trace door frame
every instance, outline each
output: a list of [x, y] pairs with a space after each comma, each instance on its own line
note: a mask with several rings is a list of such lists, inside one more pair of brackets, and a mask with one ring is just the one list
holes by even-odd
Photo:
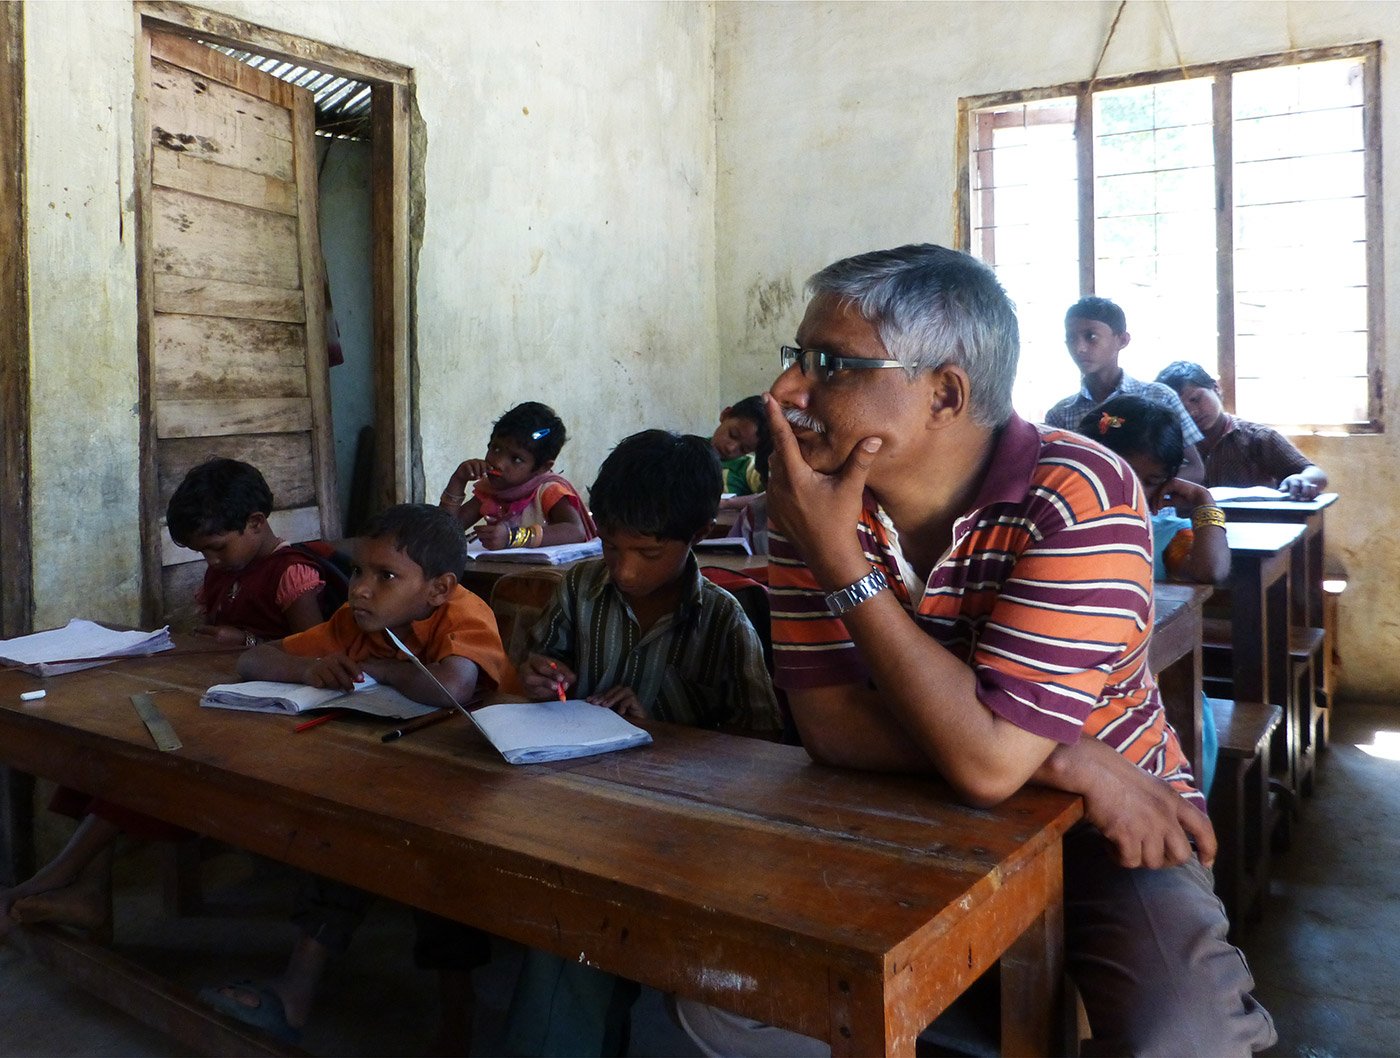
[[33, 609], [30, 469], [30, 369], [25, 151], [24, 17], [23, 4], [17, 0], [0, 0], [0, 204], [0, 286], [0, 433], [0, 565], [0, 637], [8, 638], [32, 631]]
[[[179, 34], [348, 77], [371, 85], [371, 269], [374, 304], [372, 345], [376, 441], [371, 507], [378, 510], [421, 493], [422, 483], [416, 452], [416, 413], [411, 390], [411, 320], [412, 314], [410, 152], [414, 83], [411, 68], [171, 0], [136, 0], [136, 90], [133, 111], [137, 235], [140, 249], [150, 245], [151, 213], [140, 174], [150, 169], [147, 105], [150, 63], [144, 45], [146, 29]], [[139, 248], [137, 270], [139, 374], [142, 414], [141, 452], [142, 496], [141, 539], [143, 557], [142, 618], [147, 626], [159, 619], [161, 587], [161, 544], [154, 451], [155, 441], [148, 369], [153, 309], [150, 263]]]

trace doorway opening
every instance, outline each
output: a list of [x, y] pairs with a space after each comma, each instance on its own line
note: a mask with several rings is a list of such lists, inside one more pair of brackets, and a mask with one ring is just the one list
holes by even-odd
[[[273, 525], [285, 539], [352, 536], [374, 512], [416, 492], [416, 451], [410, 383], [410, 127], [413, 73], [404, 67], [201, 9], [163, 2], [137, 4], [140, 39], [137, 100], [138, 221], [143, 259], [137, 275], [141, 315], [143, 420], [142, 459], [143, 618], [150, 621], [181, 620], [205, 569], [197, 555], [174, 546], [162, 524], [165, 505], [187, 466], [213, 455], [262, 456], [276, 503]], [[205, 271], [192, 254], [173, 267], [189, 209], [181, 209], [172, 227], [171, 156], [200, 177], [175, 176], [174, 194], [214, 209], [232, 171], [229, 150], [198, 158], [203, 138], [155, 126], [155, 116], [171, 123], [170, 92], [155, 95], [172, 59], [196, 70], [191, 93], [202, 94], [200, 76], [213, 87], [179, 114], [207, 107], [213, 94], [227, 95], [229, 139], [243, 141], [267, 131], [235, 94], [243, 88], [286, 103], [288, 109], [315, 115], [305, 162], [291, 162], [283, 198], [296, 200], [314, 182], [316, 191], [301, 209], [246, 198], [235, 202], [230, 231], [242, 231], [244, 215], [302, 229], [301, 264], [286, 314], [248, 306], [287, 251], [269, 238], [245, 251], [244, 276]], [[217, 359], [216, 344], [199, 344], [227, 312], [234, 345], [270, 332], [277, 341], [305, 338], [305, 380], [298, 389], [277, 390], [273, 377], [293, 379], [294, 350], [284, 364], [247, 366], [242, 378], [187, 370], [202, 355]], [[171, 301], [172, 271], [186, 289], [190, 273], [221, 295], [232, 289], [243, 302], [231, 311], [225, 298]], [[195, 336], [181, 359], [172, 357], [170, 332]], [[243, 163], [261, 177], [264, 155], [254, 149]], [[199, 327], [187, 324], [190, 314], [202, 314]], [[270, 80], [290, 89], [263, 88]]]

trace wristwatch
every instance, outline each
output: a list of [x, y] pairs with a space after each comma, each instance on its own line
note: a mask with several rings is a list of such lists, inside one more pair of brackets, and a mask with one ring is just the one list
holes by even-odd
[[844, 588], [830, 593], [825, 596], [826, 605], [833, 615], [841, 616], [876, 595], [887, 587], [887, 581], [881, 569], [872, 569], [868, 574]]

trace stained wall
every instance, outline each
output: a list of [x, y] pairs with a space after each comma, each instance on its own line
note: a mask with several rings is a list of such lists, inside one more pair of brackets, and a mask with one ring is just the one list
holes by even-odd
[[[323, 0], [206, 3], [222, 13], [410, 67], [427, 145], [421, 163], [427, 206], [415, 288], [417, 409], [424, 477], [433, 500], [460, 458], [482, 454], [492, 420], [521, 399], [554, 403], [571, 430], [559, 467], [585, 485], [617, 437], [650, 424], [708, 431], [719, 399], [714, 306], [713, 10], [703, 3], [336, 3]], [[132, 105], [136, 20], [129, 4], [78, 0], [66, 4], [25, 4], [32, 352], [33, 522], [36, 628], [82, 616], [130, 623], [139, 619], [138, 369]]]

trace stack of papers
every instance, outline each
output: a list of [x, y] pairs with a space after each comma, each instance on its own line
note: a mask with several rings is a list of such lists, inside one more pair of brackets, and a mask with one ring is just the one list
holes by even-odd
[[389, 686], [378, 683], [366, 674], [363, 682], [350, 692], [312, 687], [301, 684], [270, 681], [249, 681], [211, 686], [201, 699], [200, 704], [207, 707], [294, 715], [313, 710], [329, 708], [340, 708], [388, 719], [406, 719], [437, 711], [434, 707], [414, 701]]
[[155, 631], [115, 631], [88, 620], [72, 619], [65, 627], [0, 641], [0, 663], [17, 667], [32, 675], [44, 677], [91, 668], [120, 658], [145, 656], [173, 648], [168, 626]]
[[1235, 487], [1218, 486], [1208, 490], [1216, 502], [1266, 501], [1275, 501], [1286, 500], [1290, 498], [1290, 494], [1267, 486]]
[[601, 540], [597, 538], [590, 541], [533, 548], [509, 548], [498, 550], [489, 550], [483, 547], [480, 542], [474, 540], [469, 544], [468, 553], [470, 559], [488, 559], [494, 561], [505, 561], [529, 564], [558, 565], [582, 559], [600, 556], [602, 552]]
[[726, 536], [701, 539], [694, 544], [695, 550], [700, 553], [746, 555], [753, 555], [752, 548], [748, 540], [741, 536]]
[[651, 743], [651, 735], [611, 710], [582, 700], [498, 704], [475, 710], [472, 715], [478, 727], [509, 764], [530, 764], [589, 756]]

